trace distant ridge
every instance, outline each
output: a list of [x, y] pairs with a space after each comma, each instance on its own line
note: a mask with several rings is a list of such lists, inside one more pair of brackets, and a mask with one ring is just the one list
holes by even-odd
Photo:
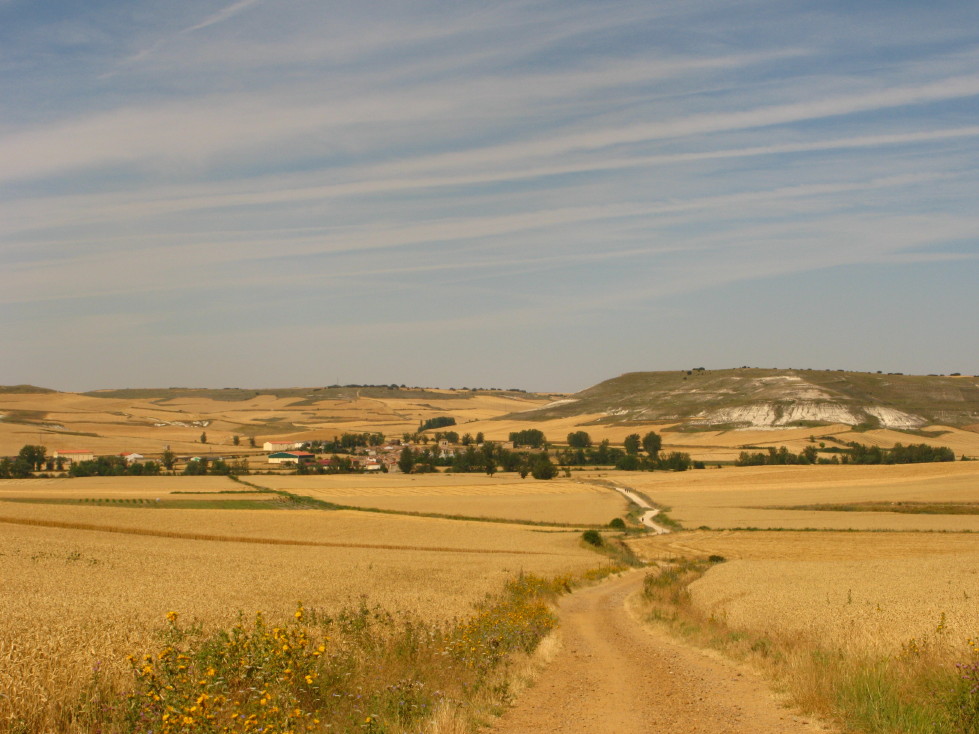
[[0, 385], [0, 394], [45, 394], [56, 393], [60, 391], [27, 384], [5, 386]]
[[81, 393], [88, 397], [115, 399], [144, 399], [157, 401], [182, 398], [198, 398], [233, 402], [250, 400], [258, 396], [268, 396], [316, 402], [322, 400], [350, 400], [359, 397], [371, 398], [454, 399], [465, 399], [477, 394], [489, 394], [511, 397], [538, 397], [538, 395], [515, 389], [508, 390], [476, 388], [447, 389], [399, 386], [393, 385], [335, 385], [322, 387], [250, 388], [233, 387], [221, 388], [193, 388], [185, 387], [105, 389]]
[[594, 423], [676, 422], [686, 429], [811, 426], [842, 424], [871, 428], [914, 430], [934, 424], [964, 427], [979, 424], [979, 378], [968, 376], [927, 376], [818, 370], [744, 368], [717, 370], [699, 368], [690, 370], [627, 373], [537, 409], [511, 414], [506, 419], [541, 420], [600, 414]]

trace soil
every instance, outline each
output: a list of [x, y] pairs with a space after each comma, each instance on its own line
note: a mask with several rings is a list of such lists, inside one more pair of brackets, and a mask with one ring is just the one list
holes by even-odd
[[643, 573], [634, 571], [563, 598], [560, 607], [562, 649], [540, 677], [492, 727], [494, 734], [573, 734], [722, 734], [808, 734], [835, 731], [826, 725], [792, 711], [780, 704], [763, 679], [746, 667], [684, 644], [639, 621], [628, 600], [641, 589]]

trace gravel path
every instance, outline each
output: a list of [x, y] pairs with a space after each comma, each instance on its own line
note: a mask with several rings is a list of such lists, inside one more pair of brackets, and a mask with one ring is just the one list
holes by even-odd
[[640, 523], [651, 529], [657, 534], [666, 534], [671, 532], [669, 529], [654, 522], [653, 520], [660, 512], [660, 510], [651, 506], [645, 499], [635, 492], [626, 488], [617, 486], [613, 486], [612, 488], [646, 511], [639, 519]]

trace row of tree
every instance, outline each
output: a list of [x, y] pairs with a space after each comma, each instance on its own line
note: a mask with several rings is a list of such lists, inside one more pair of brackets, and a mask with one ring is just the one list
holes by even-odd
[[437, 467], [445, 467], [459, 473], [485, 473], [491, 476], [499, 471], [520, 473], [521, 477], [532, 476], [537, 479], [550, 479], [557, 475], [558, 470], [546, 452], [524, 452], [505, 449], [492, 442], [486, 442], [480, 446], [470, 445], [463, 451], [457, 452], [453, 457], [443, 457], [427, 448], [417, 449], [406, 447], [402, 450], [398, 463], [400, 470], [405, 473], [424, 473], [437, 471]]
[[[812, 446], [807, 446], [798, 454], [789, 451], [784, 445], [777, 449], [770, 447], [765, 451], [755, 452], [742, 451], [735, 462], [735, 466], [789, 465], [807, 465], [817, 463], [817, 449]], [[823, 463], [835, 463], [827, 460]]]
[[925, 444], [918, 444], [904, 445], [898, 442], [890, 449], [883, 449], [877, 446], [868, 446], [853, 442], [849, 442], [847, 451], [841, 458], [841, 463], [864, 464], [898, 464], [944, 462], [955, 461], [955, 453], [948, 447], [936, 447]]
[[818, 456], [816, 447], [808, 446], [797, 454], [790, 451], [784, 446], [777, 449], [770, 447], [765, 451], [752, 453], [747, 451], [741, 452], [735, 464], [739, 466], [833, 464], [859, 464], [863, 465], [925, 463], [955, 461], [955, 455], [951, 448], [931, 446], [923, 443], [907, 445], [897, 443], [889, 449], [861, 444], [857, 442], [847, 442], [846, 448], [834, 447], [823, 450], [834, 454], [830, 457]]
[[421, 421], [419, 425], [419, 432], [423, 432], [430, 429], [446, 427], [456, 425], [456, 420], [454, 417], [446, 416], [440, 416]]
[[210, 460], [202, 457], [189, 461], [181, 474], [192, 476], [214, 475], [223, 476], [239, 476], [249, 474], [248, 464], [246, 459], [227, 461], [220, 459]]
[[[637, 433], [627, 435], [623, 443], [625, 453], [635, 455], [640, 453], [640, 449], [655, 459], [662, 446], [662, 438], [656, 433], [651, 431], [642, 436]], [[567, 434], [567, 441], [569, 448], [578, 449], [590, 448], [593, 444], [590, 436], [586, 431], [581, 430]], [[609, 442], [606, 440], [601, 443], [607, 446]]]
[[460, 443], [465, 446], [472, 444], [480, 444], [484, 443], [485, 439], [483, 432], [478, 432], [474, 435], [470, 433], [465, 433], [461, 435], [455, 431], [436, 431], [431, 438], [428, 434], [422, 433], [413, 433], [407, 432], [402, 434], [402, 440], [404, 444], [414, 443], [423, 445], [433, 441], [437, 443], [444, 439], [454, 444]]
[[90, 460], [72, 463], [68, 470], [68, 475], [72, 477], [111, 476], [152, 476], [159, 475], [161, 471], [161, 464], [153, 461], [149, 461], [141, 463], [135, 462], [127, 462], [124, 458], [117, 456], [101, 456]]
[[305, 450], [315, 453], [352, 453], [356, 448], [382, 446], [385, 442], [385, 435], [380, 432], [371, 432], [351, 433], [345, 432], [331, 441], [327, 440], [308, 441], [302, 444]]

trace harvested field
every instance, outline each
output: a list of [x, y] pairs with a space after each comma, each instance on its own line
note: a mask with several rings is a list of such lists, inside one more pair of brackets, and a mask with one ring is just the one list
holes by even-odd
[[696, 606], [738, 628], [764, 634], [782, 633], [811, 635], [822, 642], [857, 652], [894, 652], [914, 638], [919, 645], [935, 641], [937, 635], [955, 648], [965, 649], [967, 639], [975, 636], [979, 625], [979, 536], [968, 534], [789, 532], [695, 532], [676, 537], [650, 537], [629, 542], [646, 559], [719, 554], [729, 560], [716, 566], [689, 588]]
[[781, 509], [787, 506], [855, 502], [979, 502], [979, 462], [949, 462], [928, 464], [879, 466], [806, 466], [736, 467], [677, 473], [641, 473], [607, 472], [602, 475], [644, 492], [654, 501], [670, 507], [670, 516], [688, 528], [805, 528], [887, 530], [979, 531], [979, 517], [964, 515], [916, 515], [885, 512], [841, 512]]
[[260, 476], [251, 478], [252, 483], [344, 505], [400, 511], [476, 517], [501, 518], [525, 521], [592, 524], [604, 524], [627, 511], [627, 504], [618, 493], [593, 485], [562, 480], [538, 481], [511, 476], [491, 477], [480, 475], [411, 475], [394, 474], [377, 476], [348, 475], [340, 476]]
[[[126, 654], [144, 650], [152, 644], [151, 631], [159, 627], [170, 609], [210, 627], [230, 625], [240, 611], [248, 615], [262, 609], [272, 622], [287, 617], [300, 599], [307, 607], [331, 610], [363, 602], [414, 612], [429, 619], [447, 619], [468, 613], [473, 603], [518, 571], [553, 574], [599, 566], [602, 559], [581, 547], [577, 533], [541, 532], [516, 526], [346, 512], [300, 511], [147, 510], [99, 507], [0, 503], [0, 567], [5, 589], [0, 604], [0, 660], [0, 721], [19, 706], [46, 706], [78, 696], [93, 667], [110, 677], [124, 675]], [[224, 540], [191, 539], [188, 535], [228, 538]], [[58, 523], [52, 527], [30, 523]]]

